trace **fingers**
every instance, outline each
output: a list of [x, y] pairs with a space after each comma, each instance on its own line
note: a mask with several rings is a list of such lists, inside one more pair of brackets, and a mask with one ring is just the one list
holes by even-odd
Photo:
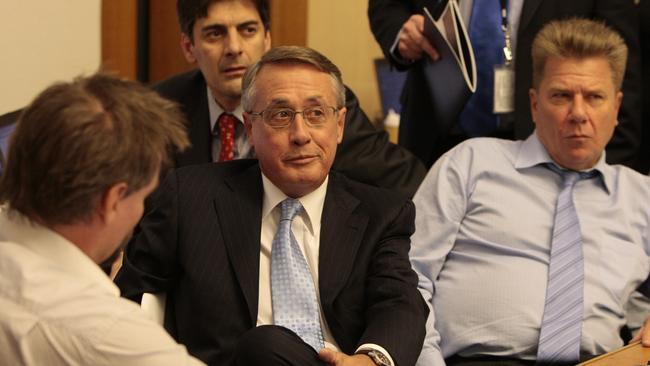
[[319, 358], [330, 365], [335, 365], [340, 360], [341, 356], [338, 352], [325, 348], [323, 348], [319, 353]]
[[437, 60], [439, 57], [437, 50], [430, 43], [423, 34], [424, 26], [424, 18], [422, 15], [416, 14], [410, 17], [402, 26], [399, 37], [398, 49], [401, 56], [406, 59], [411, 60], [418, 60], [423, 57], [423, 51], [430, 56], [433, 60]]
[[638, 341], [642, 341], [641, 342], [644, 347], [650, 347], [650, 331], [647, 330], [650, 329], [650, 318], [649, 318], [645, 320], [644, 324], [638, 331], [630, 341], [629, 343], [633, 343]]
[[439, 58], [439, 54], [436, 48], [430, 44], [428, 40], [427, 39], [423, 37], [423, 41], [422, 46], [423, 51], [426, 52], [433, 61], [437, 61]]
[[641, 336], [641, 342], [644, 347], [650, 347], [650, 331], [647, 330], [650, 329], [649, 323], [650, 319], [647, 319], [643, 327], [641, 328], [637, 334], [637, 336]]

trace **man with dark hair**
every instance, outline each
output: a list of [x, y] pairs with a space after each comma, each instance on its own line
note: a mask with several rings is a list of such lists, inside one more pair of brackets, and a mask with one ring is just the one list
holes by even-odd
[[[271, 35], [269, 29], [269, 14], [267, 0], [180, 0], [176, 3], [181, 31], [181, 47], [188, 62], [197, 65], [198, 69], [171, 77], [154, 86], [162, 95], [181, 104], [189, 122], [189, 135], [193, 146], [175, 158], [178, 166], [234, 159], [255, 157], [255, 151], [246, 140], [240, 103], [241, 93], [241, 79], [246, 69], [271, 47]], [[334, 163], [333, 169], [361, 182], [392, 189], [411, 198], [426, 172], [420, 161], [406, 150], [389, 142], [385, 132], [374, 127], [360, 108], [355, 95], [346, 87], [346, 106], [348, 110], [345, 127], [345, 133]]]
[[155, 365], [168, 364], [172, 365], [199, 364], [159, 326], [146, 318], [137, 305], [120, 298], [118, 289], [101, 271], [97, 265], [119, 250], [142, 215], [144, 199], [157, 185], [161, 165], [167, 161], [170, 148], [182, 150], [189, 145], [181, 113], [177, 106], [138, 84], [103, 75], [96, 75], [67, 83], [56, 84], [46, 89], [22, 113], [9, 150], [6, 172], [0, 180], [0, 287], [0, 364], [51, 365], [86, 364]]
[[[192, 0], [186, 1], [182, 0], [177, 2], [177, 13], [180, 27], [182, 34], [188, 35], [191, 39], [193, 36], [194, 24], [198, 19], [207, 17], [209, 5], [210, 5], [218, 0]], [[265, 31], [269, 30], [270, 21], [268, 0], [251, 0], [251, 3], [255, 6]]]
[[316, 50], [288, 46], [271, 49], [243, 77], [243, 103], [246, 134], [259, 160], [245, 159], [219, 164], [205, 164], [179, 168], [167, 177], [126, 252], [124, 262], [116, 280], [125, 296], [136, 300], [145, 292], [167, 294], [165, 327], [198, 358], [215, 365], [414, 365], [423, 343], [426, 308], [416, 287], [417, 279], [408, 262], [409, 238], [413, 231], [414, 209], [411, 201], [394, 192], [353, 181], [331, 169], [338, 144], [343, 140], [346, 117], [345, 91], [338, 68]]
[[[623, 96], [621, 91], [627, 57], [627, 48], [622, 37], [603, 23], [584, 19], [572, 18], [567, 20], [550, 22], [537, 34], [532, 46], [533, 87], [529, 90], [530, 105], [536, 129], [525, 141], [511, 141], [491, 138], [475, 138], [462, 143], [441, 157], [428, 174], [414, 199], [417, 208], [416, 231], [412, 238], [411, 263], [420, 276], [419, 287], [431, 308], [425, 344], [418, 365], [512, 365], [559, 364], [570, 365], [623, 346], [619, 333], [627, 319], [626, 306], [637, 290], [649, 296], [650, 256], [650, 212], [647, 207], [650, 197], [650, 179], [624, 166], [606, 164], [604, 149], [614, 132]], [[650, 346], [650, 332], [637, 334], [645, 346]]]

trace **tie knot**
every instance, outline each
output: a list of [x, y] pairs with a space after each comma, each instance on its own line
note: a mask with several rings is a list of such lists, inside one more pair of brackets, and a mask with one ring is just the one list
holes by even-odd
[[564, 186], [573, 186], [580, 178], [581, 180], [581, 175], [580, 173], [575, 171], [565, 170], [566, 171], [562, 171], [561, 175], [563, 179], [563, 182]]
[[548, 163], [547, 165], [549, 169], [551, 169], [562, 177], [564, 186], [573, 186], [578, 180], [583, 179], [589, 179], [593, 178], [597, 176], [599, 172], [595, 169], [585, 172], [578, 172], [576, 171], [563, 169], [552, 163]]
[[226, 113], [222, 113], [219, 117], [217, 121], [220, 129], [226, 129], [228, 130], [233, 129], [237, 120], [232, 114]]
[[288, 198], [281, 202], [281, 220], [293, 220], [294, 216], [303, 208], [299, 200], [290, 198]]

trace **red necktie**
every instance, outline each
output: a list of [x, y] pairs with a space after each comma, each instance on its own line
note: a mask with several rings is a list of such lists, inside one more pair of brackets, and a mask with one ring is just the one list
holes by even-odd
[[231, 161], [234, 157], [234, 131], [237, 120], [232, 114], [222, 113], [218, 119], [220, 141], [221, 147], [218, 161]]

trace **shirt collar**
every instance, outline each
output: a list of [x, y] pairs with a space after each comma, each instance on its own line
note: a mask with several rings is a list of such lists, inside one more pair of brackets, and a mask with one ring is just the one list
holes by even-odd
[[[535, 130], [521, 145], [514, 164], [515, 169], [519, 170], [529, 168], [537, 165], [549, 163], [555, 164], [555, 163], [539, 139]], [[614, 173], [611, 167], [605, 162], [605, 152], [603, 151], [602, 155], [594, 167], [589, 170], [594, 170], [598, 171], [605, 190], [606, 190], [609, 195], [613, 186]]]
[[0, 207], [0, 240], [10, 241], [26, 248], [66, 272], [91, 281], [118, 297], [120, 293], [118, 288], [100, 268], [97, 264], [93, 261], [75, 245], [57, 233], [27, 218], [15, 210], [10, 210], [7, 205]]
[[[206, 87], [207, 91], [208, 106], [209, 110], [210, 126], [210, 130], [214, 132], [214, 127], [219, 117], [222, 113], [226, 112], [216, 101], [213, 96], [209, 87]], [[243, 124], [243, 108], [241, 102], [238, 107], [232, 112], [228, 112], [236, 117], [240, 124]]]
[[[315, 235], [314, 228], [314, 223], [320, 223], [321, 219], [324, 202], [326, 194], [329, 176], [327, 176], [324, 181], [317, 189], [306, 195], [298, 198], [304, 209], [304, 211], [307, 215], [306, 220], [307, 225], [312, 234]], [[262, 220], [280, 203], [288, 197], [262, 173], [262, 180], [264, 191], [264, 195], [262, 213]]]

